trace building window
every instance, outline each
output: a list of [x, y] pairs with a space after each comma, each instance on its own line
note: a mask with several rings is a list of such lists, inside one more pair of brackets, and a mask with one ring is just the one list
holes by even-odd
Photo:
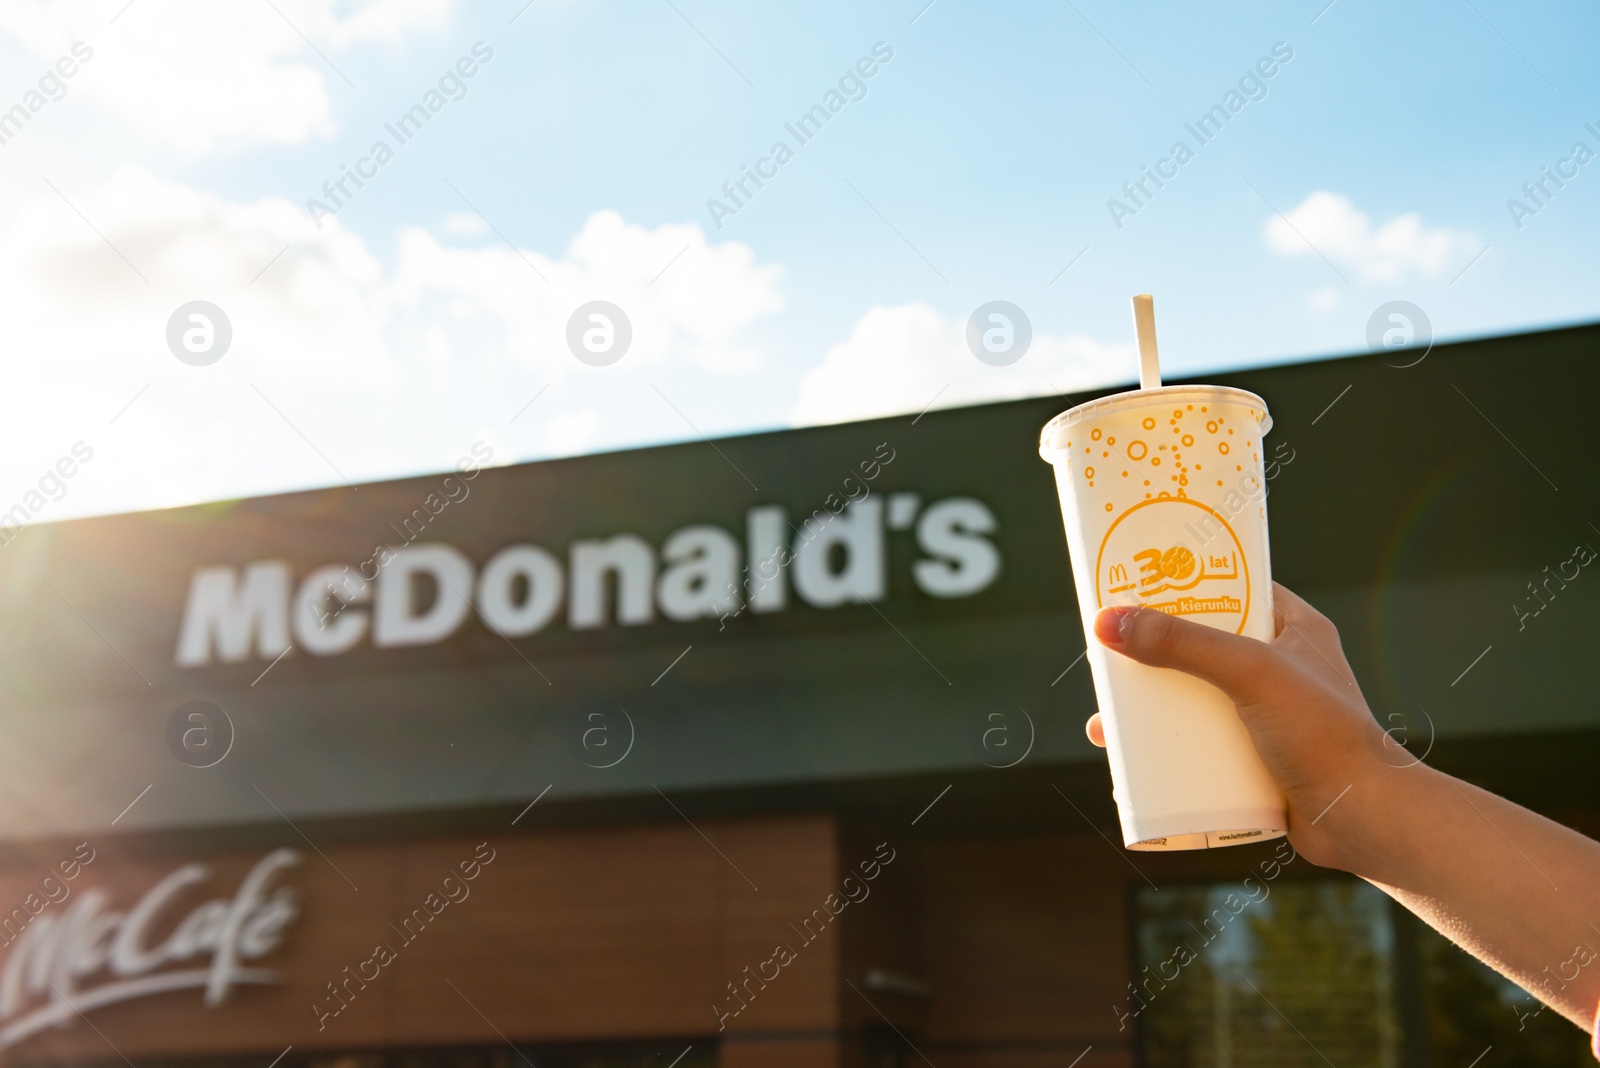
[[1136, 890], [1134, 980], [1117, 1011], [1136, 1027], [1145, 1066], [1194, 1066], [1198, 1068], [1320, 1068], [1330, 1063], [1343, 1068], [1466, 1068], [1570, 1068], [1593, 1063], [1584, 1034], [1537, 1001], [1432, 931], [1376, 888], [1349, 878], [1217, 883]]
[[[1420, 967], [1433, 1066], [1467, 1065], [1477, 1058], [1476, 1068], [1577, 1068], [1594, 1065], [1586, 1034], [1526, 992], [1407, 915], [1404, 920], [1419, 929]], [[1600, 940], [1589, 941], [1600, 949]]]
[[1126, 1007], [1135, 1014], [1146, 1065], [1156, 1068], [1179, 1065], [1212, 1068], [1320, 1066], [1395, 1068], [1402, 1063], [1392, 964], [1394, 937], [1387, 897], [1367, 884], [1345, 880], [1264, 883], [1257, 879], [1241, 882], [1142, 891], [1136, 902], [1136, 980]]

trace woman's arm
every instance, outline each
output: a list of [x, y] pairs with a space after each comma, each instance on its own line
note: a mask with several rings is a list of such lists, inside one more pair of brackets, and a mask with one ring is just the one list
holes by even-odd
[[[1357, 686], [1332, 623], [1286, 588], [1275, 586], [1279, 634], [1268, 644], [1146, 609], [1106, 608], [1095, 620], [1096, 637], [1107, 647], [1142, 663], [1186, 672], [1218, 686], [1232, 698], [1259, 752], [1288, 798], [1291, 843], [1314, 864], [1348, 870], [1386, 891], [1431, 926], [1580, 1026], [1592, 1030], [1600, 987], [1600, 844], [1529, 810], [1423, 765], [1386, 741]], [[1098, 714], [1087, 724], [1091, 741], [1104, 745]]]

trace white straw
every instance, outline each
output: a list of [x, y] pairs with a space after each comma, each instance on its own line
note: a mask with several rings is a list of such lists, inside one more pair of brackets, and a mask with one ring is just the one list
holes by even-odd
[[1135, 325], [1140, 353], [1140, 388], [1144, 390], [1161, 388], [1161, 380], [1154, 319], [1153, 298], [1149, 293], [1132, 297]]

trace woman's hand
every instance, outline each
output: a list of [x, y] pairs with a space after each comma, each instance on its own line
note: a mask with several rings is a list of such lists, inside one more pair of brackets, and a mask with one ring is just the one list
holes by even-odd
[[[1335, 625], [1282, 585], [1275, 585], [1277, 636], [1268, 644], [1149, 609], [1105, 607], [1095, 619], [1095, 635], [1107, 648], [1147, 665], [1180, 670], [1214, 684], [1232, 699], [1261, 756], [1288, 799], [1290, 838], [1297, 851], [1321, 866], [1348, 867], [1340, 842], [1318, 818], [1345, 790], [1382, 764], [1384, 738], [1362, 695], [1344, 655]], [[1098, 712], [1087, 723], [1088, 736], [1097, 746], [1106, 744]]]

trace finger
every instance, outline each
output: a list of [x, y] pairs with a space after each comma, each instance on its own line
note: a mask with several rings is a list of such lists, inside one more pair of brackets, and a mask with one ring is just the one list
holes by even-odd
[[1114, 607], [1102, 609], [1095, 621], [1095, 636], [1107, 647], [1146, 665], [1176, 669], [1204, 680], [1225, 691], [1237, 705], [1255, 704], [1282, 668], [1275, 655], [1264, 642], [1188, 621], [1151, 609]]
[[1352, 686], [1357, 685], [1342, 648], [1342, 642], [1336, 625], [1313, 606], [1280, 584], [1274, 583], [1274, 610], [1282, 613], [1284, 623], [1273, 643], [1289, 651], [1305, 648], [1316, 654], [1306, 662], [1321, 674], [1325, 668], [1341, 685]]
[[1314, 627], [1332, 627], [1331, 621], [1308, 602], [1281, 584], [1273, 582], [1273, 598], [1275, 615], [1282, 617], [1282, 623], [1278, 629], [1280, 634], [1288, 625], [1304, 629]]
[[1088, 719], [1085, 724], [1085, 732], [1091, 743], [1104, 749], [1106, 745], [1101, 714], [1097, 712]]

